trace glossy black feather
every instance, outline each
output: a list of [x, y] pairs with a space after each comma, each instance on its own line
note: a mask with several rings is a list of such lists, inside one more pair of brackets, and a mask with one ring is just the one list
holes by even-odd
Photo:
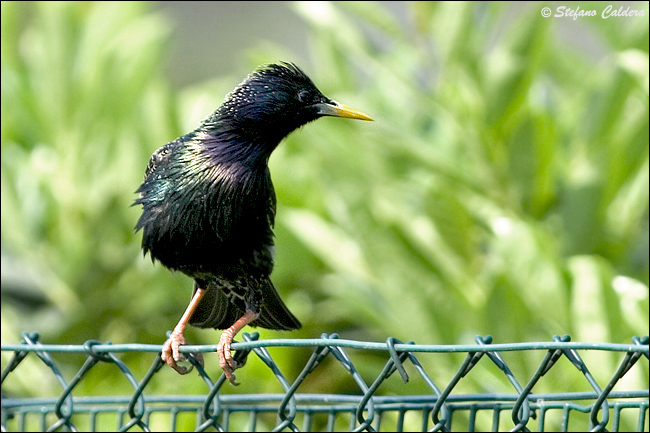
[[301, 325], [282, 302], [269, 277], [273, 268], [273, 233], [276, 199], [267, 164], [269, 156], [283, 138], [296, 128], [321, 116], [313, 104], [328, 101], [301, 70], [292, 64], [268, 65], [251, 74], [227, 96], [223, 104], [194, 131], [167, 144], [154, 152], [147, 167], [144, 181], [137, 191], [140, 195], [134, 204], [142, 205], [143, 212], [135, 228], [143, 232], [142, 249], [170, 269], [183, 272], [195, 279], [195, 286], [209, 289], [189, 322], [200, 327], [227, 328], [249, 308], [261, 314], [251, 325], [274, 329], [296, 329]]

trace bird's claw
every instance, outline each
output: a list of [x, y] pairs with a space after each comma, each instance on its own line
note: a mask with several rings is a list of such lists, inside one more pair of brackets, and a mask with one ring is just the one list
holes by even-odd
[[[186, 341], [183, 334], [174, 331], [163, 345], [161, 356], [161, 359], [177, 372], [183, 375], [192, 371], [193, 366], [186, 367], [178, 364], [178, 363], [188, 361], [187, 356], [179, 351], [180, 346], [185, 345]], [[199, 365], [203, 366], [203, 355], [200, 353], [196, 353], [191, 355]]]
[[236, 386], [240, 384], [237, 382], [234, 372], [237, 368], [243, 366], [243, 362], [241, 365], [231, 356], [231, 347], [232, 339], [227, 336], [225, 331], [220, 340], [217, 348], [217, 352], [219, 360], [219, 364], [229, 382]]

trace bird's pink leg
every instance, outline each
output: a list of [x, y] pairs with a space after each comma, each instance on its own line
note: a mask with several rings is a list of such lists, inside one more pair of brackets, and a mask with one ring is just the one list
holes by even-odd
[[230, 348], [236, 334], [245, 326], [258, 318], [260, 314], [249, 310], [247, 310], [244, 315], [231, 326], [222, 333], [217, 349], [219, 359], [219, 363], [227, 378], [233, 385], [238, 385], [233, 371], [238, 367], [237, 362], [231, 357]]
[[[163, 346], [161, 357], [167, 364], [180, 374], [185, 374], [192, 370], [182, 366], [177, 365], [177, 362], [185, 360], [184, 355], [179, 352], [179, 347], [185, 344], [184, 331], [186, 326], [204, 294], [206, 289], [197, 288], [197, 289], [191, 300], [189, 305], [168, 339]], [[202, 355], [196, 352], [195, 357], [202, 365]]]

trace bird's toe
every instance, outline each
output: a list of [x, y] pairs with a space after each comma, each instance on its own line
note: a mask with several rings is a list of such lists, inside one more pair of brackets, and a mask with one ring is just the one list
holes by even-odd
[[179, 365], [176, 363], [185, 361], [186, 359], [185, 355], [179, 351], [180, 346], [186, 343], [184, 336], [181, 334], [173, 332], [163, 346], [161, 354], [161, 359], [165, 362], [172, 368], [180, 374], [186, 374], [191, 371], [192, 367], [188, 368]]
[[228, 338], [224, 339], [222, 335], [222, 338], [219, 343], [217, 350], [219, 360], [219, 364], [223, 371], [228, 381], [234, 385], [238, 385], [234, 372], [239, 366], [237, 362], [232, 358], [230, 346], [231, 342]]
[[185, 354], [181, 353], [179, 349], [181, 345], [185, 344], [184, 338], [182, 342], [175, 340], [171, 343], [173, 361], [177, 362], [182, 362], [187, 360]]

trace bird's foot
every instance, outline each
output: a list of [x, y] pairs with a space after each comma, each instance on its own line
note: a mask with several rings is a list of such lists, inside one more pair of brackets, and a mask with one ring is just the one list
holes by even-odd
[[[180, 346], [185, 345], [186, 341], [182, 332], [173, 331], [163, 346], [161, 356], [162, 360], [168, 364], [172, 368], [180, 374], [187, 374], [193, 369], [192, 365], [188, 368], [177, 363], [187, 361], [187, 357], [179, 351]], [[203, 364], [203, 357], [201, 353], [196, 353], [192, 355], [196, 361], [202, 366]]]
[[217, 349], [217, 352], [220, 366], [229, 382], [236, 386], [240, 384], [236, 381], [236, 377], [234, 371], [240, 366], [236, 360], [231, 357], [231, 344], [234, 337], [228, 329], [222, 333]]
[[244, 365], [246, 361], [247, 351], [237, 358], [239, 358], [239, 362], [231, 356], [231, 345], [235, 336], [243, 327], [257, 319], [259, 317], [259, 313], [248, 309], [243, 316], [239, 318], [236, 322], [222, 333], [217, 349], [219, 359], [219, 363], [227, 379], [234, 385], [238, 385], [234, 374], [234, 370]]

